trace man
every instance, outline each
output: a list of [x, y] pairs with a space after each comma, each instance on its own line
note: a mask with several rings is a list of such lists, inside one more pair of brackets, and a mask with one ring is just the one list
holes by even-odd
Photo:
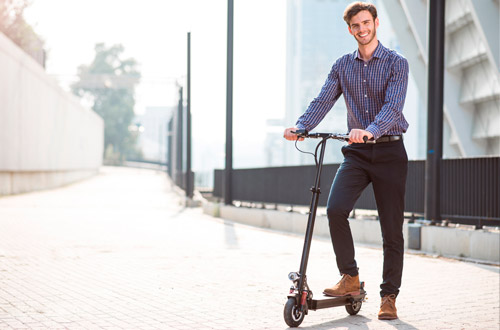
[[[370, 182], [372, 183], [378, 210], [383, 240], [384, 263], [383, 268], [383, 281], [380, 287], [382, 300], [378, 318], [388, 320], [398, 318], [395, 304], [401, 283], [403, 263], [404, 245], [402, 229], [403, 221], [404, 199], [408, 159], [402, 139], [402, 134], [406, 132], [408, 124], [402, 113], [406, 94], [409, 70], [407, 60], [395, 52], [384, 47], [377, 39], [376, 31], [379, 25], [376, 7], [371, 3], [356, 2], [349, 5], [344, 12], [344, 19], [348, 26], [349, 33], [354, 36], [358, 44], [358, 50], [353, 53], [345, 55], [335, 62], [318, 97], [313, 100], [305, 112], [298, 120], [295, 127], [287, 128], [283, 136], [288, 140], [297, 140], [297, 135], [291, 133], [298, 129], [311, 130], [318, 125], [343, 93], [347, 109], [347, 118], [349, 133], [349, 145], [342, 147], [344, 159], [334, 179], [327, 204], [327, 212], [333, 246], [339, 270], [343, 278], [333, 287], [325, 289], [324, 294], [331, 296], [356, 295], [361, 291], [352, 235], [349, 226], [348, 217], [357, 199]], [[364, 136], [371, 140], [363, 144]]]

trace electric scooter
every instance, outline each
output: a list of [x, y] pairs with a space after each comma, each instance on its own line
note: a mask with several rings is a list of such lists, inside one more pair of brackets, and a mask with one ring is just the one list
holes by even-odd
[[[321, 139], [316, 148], [314, 155], [316, 166], [315, 185], [311, 188], [312, 196], [302, 255], [299, 272], [290, 272], [287, 277], [292, 281], [293, 285], [291, 286], [287, 301], [284, 307], [284, 319], [287, 325], [291, 327], [298, 327], [303, 321], [309, 310], [316, 310], [326, 308], [341, 306], [345, 306], [347, 312], [351, 315], [356, 315], [360, 310], [366, 295], [364, 288], [364, 282], [360, 282], [360, 295], [336, 297], [324, 296], [319, 298], [313, 299], [313, 293], [308, 286], [307, 281], [306, 272], [318, 204], [320, 192], [320, 180], [325, 150], [327, 140], [332, 139], [340, 140], [345, 142], [349, 140], [349, 135], [330, 133], [309, 133], [305, 130], [297, 130], [291, 133], [297, 134], [297, 138], [314, 138]], [[367, 142], [366, 135], [363, 142]], [[318, 158], [318, 148], [319, 150], [319, 161]]]

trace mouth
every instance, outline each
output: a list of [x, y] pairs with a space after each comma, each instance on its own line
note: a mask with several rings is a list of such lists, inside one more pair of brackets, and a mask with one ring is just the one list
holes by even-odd
[[366, 34], [361, 34], [357, 35], [361, 38], [365, 38], [364, 37], [368, 36], [369, 33], [364, 33]]

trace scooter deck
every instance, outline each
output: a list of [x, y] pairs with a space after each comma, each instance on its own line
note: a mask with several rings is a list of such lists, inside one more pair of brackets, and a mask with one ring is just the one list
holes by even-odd
[[339, 297], [324, 296], [314, 299], [308, 301], [308, 309], [313, 310], [341, 306], [349, 305], [354, 301], [363, 301], [366, 295], [366, 290], [361, 289], [359, 295], [351, 295]]

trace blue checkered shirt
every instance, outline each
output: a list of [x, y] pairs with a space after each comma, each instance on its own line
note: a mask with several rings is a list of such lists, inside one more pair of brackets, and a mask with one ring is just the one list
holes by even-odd
[[353, 129], [363, 129], [372, 133], [375, 140], [384, 135], [399, 135], [407, 131], [408, 123], [404, 117], [402, 112], [405, 100], [408, 82], [409, 65], [406, 59], [395, 51], [387, 49], [379, 41], [379, 43], [370, 60], [366, 62], [362, 60], [357, 50], [353, 53], [344, 55], [335, 62], [320, 93], [310, 104], [306, 111], [298, 120], [296, 124], [297, 128], [311, 130], [318, 125], [330, 110], [342, 93], [347, 107], [347, 121], [349, 131]]

